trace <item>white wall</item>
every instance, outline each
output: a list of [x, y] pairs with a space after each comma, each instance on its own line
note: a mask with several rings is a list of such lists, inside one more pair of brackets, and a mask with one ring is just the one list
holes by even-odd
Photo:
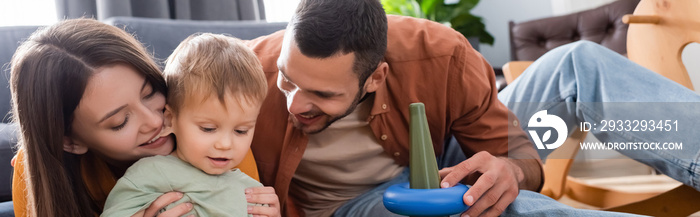
[[616, 0], [587, 0], [583, 1], [579, 0], [550, 0], [552, 8], [552, 14], [555, 16], [568, 14], [576, 12], [594, 8], [598, 6], [610, 3]]
[[50, 25], [58, 21], [57, 19], [54, 0], [0, 0], [0, 26], [27, 26]]
[[267, 22], [289, 22], [294, 13], [297, 6], [300, 0], [263, 0], [265, 8], [265, 14]]
[[696, 93], [700, 94], [700, 43], [693, 42], [687, 45], [684, 49], [682, 53], [682, 60], [690, 77], [692, 83], [694, 87]]
[[495, 41], [493, 46], [484, 44], [480, 44], [479, 50], [494, 67], [500, 67], [510, 60], [510, 42], [509, 37], [508, 22], [512, 19], [515, 23], [552, 16], [551, 0], [530, 0], [526, 1], [518, 0], [481, 0], [479, 4], [472, 10], [472, 13], [483, 18], [488, 32], [494, 36]]

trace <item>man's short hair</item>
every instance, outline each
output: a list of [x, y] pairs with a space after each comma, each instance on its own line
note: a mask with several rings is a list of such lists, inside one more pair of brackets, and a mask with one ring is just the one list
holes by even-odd
[[294, 32], [293, 38], [303, 55], [314, 58], [327, 58], [339, 53], [346, 54], [354, 52], [355, 56], [353, 71], [358, 74], [361, 87], [383, 58], [387, 48], [387, 20], [385, 12], [379, 0], [302, 0], [287, 28]]

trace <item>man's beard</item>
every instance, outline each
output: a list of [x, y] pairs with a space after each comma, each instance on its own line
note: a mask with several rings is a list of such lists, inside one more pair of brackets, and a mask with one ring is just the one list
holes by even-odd
[[[325, 122], [324, 126], [316, 130], [310, 131], [305, 131], [306, 134], [315, 134], [320, 132], [324, 130], [330, 126], [330, 125], [352, 113], [362, 101], [370, 94], [365, 94], [364, 90], [360, 89], [356, 95], [353, 101], [346, 111], [341, 115], [335, 116], [336, 117], [331, 117], [330, 120]], [[300, 115], [309, 115], [314, 113], [316, 112], [311, 111], [309, 112], [303, 113]], [[295, 123], [295, 127], [300, 128], [304, 125], [299, 123]], [[330, 116], [324, 113], [323, 114], [323, 115], [328, 116]]]

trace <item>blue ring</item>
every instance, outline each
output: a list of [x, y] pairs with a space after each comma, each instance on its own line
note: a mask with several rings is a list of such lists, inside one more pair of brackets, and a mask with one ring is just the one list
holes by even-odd
[[444, 216], [456, 214], [466, 211], [469, 207], [463, 201], [463, 196], [469, 188], [461, 183], [451, 188], [429, 189], [411, 189], [408, 182], [391, 185], [385, 192], [383, 196], [383, 204], [388, 210], [399, 215], [414, 216]]

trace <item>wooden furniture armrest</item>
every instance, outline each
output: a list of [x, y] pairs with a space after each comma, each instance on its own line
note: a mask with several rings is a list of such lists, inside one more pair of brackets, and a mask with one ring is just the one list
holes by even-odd
[[541, 193], [556, 200], [562, 197], [566, 191], [568, 174], [577, 153], [580, 148], [579, 143], [585, 139], [587, 133], [576, 128], [574, 131], [561, 146], [547, 156], [546, 162], [543, 166], [543, 171], [545, 179]]
[[682, 185], [676, 188], [645, 200], [616, 207], [604, 209], [609, 211], [633, 213], [645, 215], [658, 216], [688, 216], [698, 211], [698, 204], [700, 204], [700, 191], [686, 185]]
[[507, 63], [502, 67], [502, 68], [505, 79], [508, 84], [512, 83], [515, 79], [523, 73], [525, 69], [531, 65], [534, 61], [512, 61]]
[[[661, 194], [658, 192], [626, 192], [585, 183], [584, 181], [573, 177], [568, 177], [566, 184], [566, 195], [573, 200], [597, 207], [600, 207], [604, 209], [619, 206], [645, 200]], [[668, 216], [667, 214], [662, 216]]]

